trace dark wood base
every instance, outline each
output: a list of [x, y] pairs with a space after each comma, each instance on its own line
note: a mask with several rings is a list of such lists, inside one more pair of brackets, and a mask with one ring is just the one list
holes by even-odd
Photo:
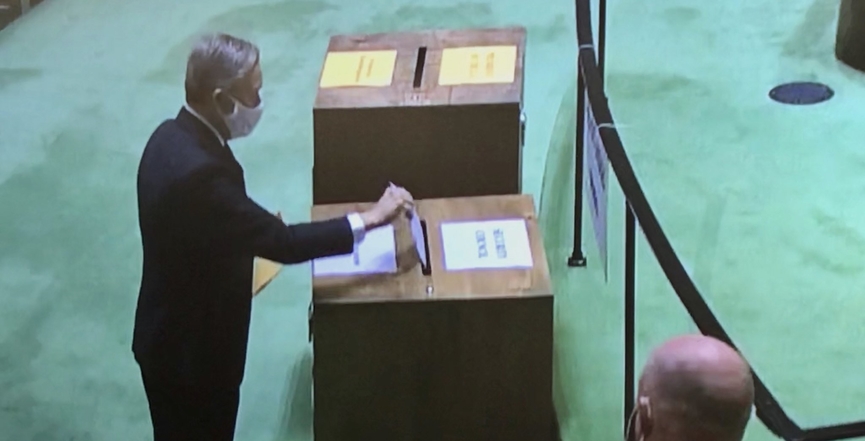
[[559, 422], [557, 413], [555, 411], [553, 415], [552, 426], [552, 434], [551, 439], [554, 441], [561, 441], [562, 439]]
[[[314, 352], [314, 424], [316, 441], [408, 440], [413, 441], [522, 441], [554, 439], [556, 430], [552, 383], [553, 347], [553, 297], [547, 262], [531, 196], [513, 195], [442, 199], [416, 199], [416, 211], [427, 227], [427, 248], [432, 270], [426, 273], [419, 263], [408, 220], [401, 217], [393, 222], [397, 270], [395, 274], [313, 277], [312, 337]], [[508, 218], [525, 220], [533, 261], [532, 268], [505, 268], [485, 270], [445, 271], [441, 225], [446, 222]], [[339, 204], [312, 207], [312, 220], [326, 219], [365, 209], [370, 204]]]
[[20, 0], [0, 0], [0, 30], [1, 30], [10, 24], [15, 20], [20, 17], [22, 13]]
[[390, 181], [410, 190], [416, 199], [445, 198], [522, 193], [520, 104], [489, 104], [457, 106], [430, 106], [352, 109], [316, 109], [314, 121], [315, 133], [315, 161], [313, 171], [313, 200], [315, 205], [354, 202], [372, 202], [378, 200]]
[[856, 69], [865, 72], [865, 3], [861, 0], [842, 0], [839, 16], [839, 22], [836, 41], [836, 55], [839, 60]]
[[552, 402], [552, 297], [367, 304], [316, 305], [314, 313], [314, 375], [315, 441], [411, 440], [416, 441], [475, 441], [479, 440], [518, 441], [555, 439], [556, 420]]
[[30, 9], [43, 2], [43, 0], [0, 0], [0, 31], [20, 17]]

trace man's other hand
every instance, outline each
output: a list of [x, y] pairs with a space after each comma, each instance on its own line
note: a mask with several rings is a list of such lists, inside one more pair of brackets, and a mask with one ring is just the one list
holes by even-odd
[[374, 207], [360, 215], [367, 230], [373, 229], [390, 223], [400, 215], [412, 209], [414, 204], [413, 198], [409, 192], [401, 187], [391, 185], [384, 193]]

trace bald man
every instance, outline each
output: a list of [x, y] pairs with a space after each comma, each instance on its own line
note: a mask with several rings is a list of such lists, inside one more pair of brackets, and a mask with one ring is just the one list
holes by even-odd
[[752, 412], [754, 397], [753, 377], [749, 365], [736, 350], [716, 339], [700, 335], [689, 335], [671, 339], [653, 351], [640, 378], [638, 396], [633, 418], [634, 439], [641, 441], [741, 441]]

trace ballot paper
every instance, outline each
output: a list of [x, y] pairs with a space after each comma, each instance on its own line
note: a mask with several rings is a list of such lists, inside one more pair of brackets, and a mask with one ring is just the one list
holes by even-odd
[[354, 252], [350, 254], [317, 259], [313, 261], [313, 276], [337, 276], [370, 274], [393, 273], [397, 272], [395, 239], [393, 225], [387, 225], [382, 227], [371, 230], [366, 233], [364, 238], [360, 243], [355, 245]]
[[504, 219], [480, 221], [442, 223], [441, 228], [445, 266], [446, 270], [453, 271], [479, 269], [531, 268], [533, 264], [531, 248], [525, 219]]
[[424, 268], [428, 268], [427, 254], [426, 249], [426, 243], [420, 218], [415, 208], [410, 211], [410, 219], [411, 231], [420, 260]]

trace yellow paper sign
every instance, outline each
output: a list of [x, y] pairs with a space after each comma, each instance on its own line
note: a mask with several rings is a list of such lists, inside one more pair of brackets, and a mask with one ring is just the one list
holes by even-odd
[[[265, 259], [256, 257], [254, 260], [254, 265], [252, 295], [254, 297], [258, 295], [279, 273], [282, 268], [282, 264]], [[282, 220], [281, 212], [277, 212], [275, 215], [281, 220]]]
[[253, 297], [257, 295], [271, 282], [276, 278], [282, 268], [281, 264], [260, 258], [255, 258], [254, 265], [254, 269], [252, 293]]
[[327, 54], [320, 82], [320, 88], [353, 87], [385, 87], [391, 84], [396, 61], [397, 51], [393, 50], [384, 50], [382, 51], [331, 52]]
[[439, 84], [445, 86], [473, 84], [490, 84], [503, 83], [508, 84], [513, 82], [515, 78], [517, 46], [487, 46], [485, 47], [468, 47], [443, 49], [439, 78]]

